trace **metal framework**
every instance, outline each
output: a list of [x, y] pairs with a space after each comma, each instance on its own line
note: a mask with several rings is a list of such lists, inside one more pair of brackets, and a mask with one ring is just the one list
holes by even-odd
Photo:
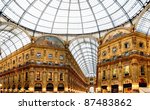
[[4, 58], [13, 52], [17, 50], [27, 44], [31, 42], [29, 41], [31, 41], [29, 36], [22, 30], [14, 26], [12, 26], [8, 24], [2, 24], [4, 25], [0, 25], [0, 47], [1, 51], [0, 60]]
[[110, 29], [116, 27], [125, 23], [129, 21], [132, 25], [132, 18], [136, 16], [143, 8], [145, 6], [149, 3], [150, 0], [0, 0], [0, 12], [5, 16], [16, 23], [21, 25], [34, 31], [57, 34], [83, 34], [87, 33], [98, 32]]
[[72, 42], [71, 43], [69, 47], [69, 48], [77, 62], [85, 75], [85, 76], [89, 77], [93, 77], [96, 76], [96, 72], [97, 58], [97, 51], [98, 43], [96, 39], [92, 38], [83, 38], [85, 37], [76, 39]]
[[150, 9], [148, 9], [143, 16], [142, 16], [137, 25], [137, 29], [136, 30], [140, 32], [147, 34], [145, 35], [150, 35]]

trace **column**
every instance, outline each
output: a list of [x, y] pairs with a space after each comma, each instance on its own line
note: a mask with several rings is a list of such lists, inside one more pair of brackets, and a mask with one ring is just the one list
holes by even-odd
[[132, 88], [133, 92], [137, 92], [139, 89], [139, 84], [138, 80], [139, 72], [138, 63], [137, 59], [132, 59], [131, 66], [132, 64], [131, 68], [132, 82]]
[[34, 79], [35, 72], [34, 68], [30, 68], [29, 73], [29, 83], [30, 81], [29, 88], [29, 92], [34, 92], [34, 83], [35, 77]]
[[123, 76], [122, 65], [120, 61], [118, 65], [119, 71], [118, 72], [119, 84], [119, 92], [122, 93], [123, 91], [123, 83], [122, 85]]

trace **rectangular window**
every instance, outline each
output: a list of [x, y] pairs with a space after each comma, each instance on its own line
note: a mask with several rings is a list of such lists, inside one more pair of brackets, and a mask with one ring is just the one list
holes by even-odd
[[50, 65], [54, 64], [52, 62], [48, 62], [49, 66]]
[[117, 69], [113, 69], [113, 73], [112, 76], [113, 78], [117, 78]]
[[49, 54], [48, 57], [49, 58], [51, 59], [53, 56], [52, 54]]
[[141, 48], [145, 47], [144, 46], [144, 45], [141, 41], [139, 44], [140, 49]]
[[106, 79], [106, 71], [104, 69], [103, 74], [103, 80]]
[[21, 57], [19, 57], [19, 62], [21, 62]]
[[124, 69], [124, 76], [129, 76], [129, 65], [127, 66], [125, 66]]
[[37, 72], [36, 75], [36, 80], [40, 80], [40, 72]]
[[144, 66], [143, 64], [141, 67], [141, 75], [145, 75]]
[[60, 73], [60, 81], [63, 81], [63, 73]]
[[52, 81], [52, 72], [49, 72], [48, 74], [47, 81]]
[[60, 60], [63, 60], [64, 58], [64, 56], [62, 55], [60, 55]]
[[29, 54], [26, 54], [26, 60], [30, 59], [29, 58]]
[[36, 57], [37, 55], [37, 58], [41, 58], [41, 53], [37, 53]]
[[125, 43], [124, 46], [125, 48], [129, 48], [129, 43]]

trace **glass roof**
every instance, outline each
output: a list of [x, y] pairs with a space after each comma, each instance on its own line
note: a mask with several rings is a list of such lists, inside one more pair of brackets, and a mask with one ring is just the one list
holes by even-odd
[[97, 53], [98, 49], [97, 51], [98, 44], [96, 40], [97, 39], [89, 38], [79, 38], [77, 39], [72, 42], [71, 43], [69, 47], [70, 50], [76, 60], [84, 74], [85, 74], [86, 77], [92, 77], [96, 76], [97, 57]]
[[147, 10], [144, 14], [140, 19], [137, 26], [137, 31], [145, 33], [145, 34], [150, 35], [150, 9], [148, 9], [148, 12]]
[[13, 52], [17, 50], [27, 44], [30, 43], [30, 38], [20, 29], [16, 27], [8, 25], [1, 25], [0, 28], [0, 48], [1, 52], [0, 57], [0, 61], [3, 57], [4, 58]]
[[18, 24], [19, 24], [27, 28], [37, 31], [56, 34], [80, 34], [96, 32], [106, 30], [123, 24], [126, 22], [131, 21], [132, 18], [138, 14], [149, 1], [150, 0], [0, 0], [0, 10], [4, 16], [5, 16]]

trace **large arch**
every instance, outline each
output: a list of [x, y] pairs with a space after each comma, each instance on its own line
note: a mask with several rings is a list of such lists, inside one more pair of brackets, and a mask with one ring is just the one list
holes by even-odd
[[31, 38], [26, 31], [18, 26], [15, 25], [11, 23], [0, 23], [0, 49], [1, 53], [0, 51], [1, 55], [0, 53], [0, 59], [3, 59], [4, 58], [13, 52], [26, 45], [31, 42]]
[[53, 92], [54, 90], [54, 85], [52, 83], [48, 83], [46, 87], [46, 91]]
[[98, 44], [98, 42], [96, 38], [94, 37], [78, 37], [80, 38], [76, 38], [71, 41], [70, 42], [69, 48], [71, 52], [81, 69], [86, 77], [92, 77], [96, 76], [96, 68], [97, 62], [96, 64], [97, 60], [97, 54], [98, 48], [97, 50]]
[[44, 35], [40, 36], [37, 36], [36, 40], [34, 41], [37, 43], [41, 45], [42, 45], [56, 46], [57, 48], [57, 46], [62, 48], [66, 48], [65, 47], [64, 41], [60, 38], [56, 37], [58, 36], [50, 35]]
[[139, 87], [147, 87], [147, 82], [145, 78], [140, 78], [139, 81]]
[[40, 83], [36, 83], [34, 86], [34, 91], [37, 92], [42, 92], [42, 84]]
[[27, 91], [29, 88], [29, 83], [27, 83], [24, 85], [24, 89]]
[[136, 25], [136, 30], [139, 32], [141, 32], [147, 35], [150, 35], [150, 3], [145, 9], [144, 11], [143, 9], [143, 14], [142, 12], [138, 19]]
[[64, 92], [64, 88], [65, 88], [63, 83], [59, 83], [61, 84], [58, 84], [58, 91], [60, 92]]

